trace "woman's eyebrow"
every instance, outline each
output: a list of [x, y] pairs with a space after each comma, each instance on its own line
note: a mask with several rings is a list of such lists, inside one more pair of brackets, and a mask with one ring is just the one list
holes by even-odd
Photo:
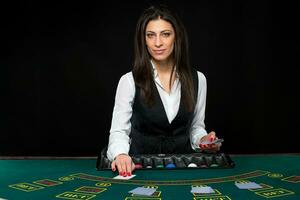
[[[166, 29], [161, 31], [160, 32], [160, 33], [165, 32], [172, 32], [172, 30]], [[149, 30], [145, 32], [149, 33], [156, 33], [156, 32]]]

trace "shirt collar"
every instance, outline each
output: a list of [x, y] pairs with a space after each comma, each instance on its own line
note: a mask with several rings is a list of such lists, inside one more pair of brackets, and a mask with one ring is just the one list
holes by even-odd
[[153, 72], [154, 79], [155, 78], [159, 77], [158, 76], [158, 73], [156, 69], [155, 65], [151, 59], [150, 61], [152, 66]]
[[[155, 65], [152, 60], [150, 60], [152, 67], [153, 71], [153, 75], [155, 79], [158, 78], [158, 73]], [[177, 79], [179, 76], [179, 75], [176, 70], [176, 66], [175, 65], [175, 70], [174, 68], [176, 75]]]

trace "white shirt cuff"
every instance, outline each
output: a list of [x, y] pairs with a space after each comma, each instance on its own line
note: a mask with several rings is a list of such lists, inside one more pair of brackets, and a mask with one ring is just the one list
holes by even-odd
[[203, 136], [207, 135], [207, 133], [205, 129], [193, 129], [190, 133], [191, 146], [193, 150], [197, 151], [201, 151], [201, 150], [200, 146], [199, 148], [200, 140]]

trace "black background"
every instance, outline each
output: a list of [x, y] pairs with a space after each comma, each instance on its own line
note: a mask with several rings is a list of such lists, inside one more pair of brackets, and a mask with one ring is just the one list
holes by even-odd
[[[131, 70], [133, 55], [133, 39], [136, 22], [143, 9], [158, 1], [119, 2], [115, 1], [106, 2], [74, 1], [28, 1], [1, 4], [1, 46], [3, 51], [1, 57], [1, 100], [0, 155], [5, 156], [19, 155], [24, 156], [95, 156], [107, 144], [116, 87], [121, 75]], [[207, 131], [215, 130], [218, 136], [224, 139], [222, 151], [229, 153], [283, 153], [300, 152], [296, 139], [299, 132], [297, 128], [298, 118], [297, 98], [299, 77], [295, 70], [299, 66], [298, 58], [298, 12], [296, 4], [285, 2], [275, 3], [271, 1], [164, 1], [177, 10], [187, 28], [190, 42], [191, 60], [194, 67], [206, 75], [208, 87], [205, 123]]]

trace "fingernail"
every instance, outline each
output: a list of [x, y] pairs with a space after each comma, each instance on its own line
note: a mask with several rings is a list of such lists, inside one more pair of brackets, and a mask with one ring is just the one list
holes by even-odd
[[123, 176], [126, 176], [126, 172], [123, 172]]
[[129, 176], [131, 176], [131, 173], [129, 172], [126, 174]]
[[115, 171], [117, 169], [113, 168], [112, 167], [112, 171]]
[[119, 175], [122, 175], [122, 172], [120, 170]]

